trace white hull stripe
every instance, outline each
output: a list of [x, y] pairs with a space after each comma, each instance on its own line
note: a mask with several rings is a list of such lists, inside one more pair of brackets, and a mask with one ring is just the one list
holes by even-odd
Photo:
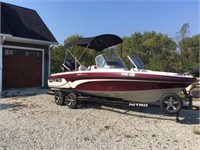
[[[68, 82], [64, 79], [62, 79], [62, 82], [48, 82], [49, 86], [50, 87], [59, 87], [59, 86], [63, 88], [75, 88], [79, 85], [90, 82], [105, 82], [103, 81], [107, 82], [110, 81], [114, 82], [112, 81], [121, 82], [144, 82], [159, 83], [175, 83], [172, 81], [162, 81], [146, 80], [133, 80], [117, 79], [89, 79], [77, 80], [72, 82], [70, 81]], [[183, 82], [175, 82], [178, 83], [185, 83]]]
[[92, 95], [104, 97], [120, 98], [122, 99], [134, 102], [145, 102], [143, 103], [155, 102], [159, 100], [163, 94], [171, 92], [176, 93], [178, 93], [180, 90], [180, 88], [175, 88], [171, 89], [167, 89], [151, 90], [131, 91], [121, 91], [123, 92], [117, 91], [118, 92], [113, 91], [109, 92], [105, 91], [79, 91], [82, 92]]

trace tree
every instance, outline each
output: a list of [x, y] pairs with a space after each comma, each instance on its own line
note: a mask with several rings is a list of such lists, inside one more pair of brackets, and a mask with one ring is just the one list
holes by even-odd
[[183, 72], [185, 58], [183, 54], [183, 44], [182, 44], [185, 38], [187, 38], [187, 37], [189, 33], [189, 29], [190, 27], [188, 23], [184, 23], [186, 24], [183, 24], [179, 31], [177, 33], [177, 49], [179, 54], [177, 59], [179, 59], [179, 72]]
[[[74, 55], [73, 56], [76, 56], [77, 58], [76, 59], [80, 59], [78, 58], [81, 54], [83, 52], [84, 48], [76, 46], [73, 46], [73, 51], [70, 52]], [[64, 40], [64, 44], [70, 43], [80, 38], [82, 38], [82, 36], [77, 34], [75, 35], [73, 35]], [[71, 57], [69, 58], [67, 59], [73, 59], [75, 58], [71, 58], [73, 57], [71, 55], [66, 53], [66, 57]]]
[[175, 58], [171, 57], [171, 55], [176, 49], [176, 43], [170, 38], [166, 35], [159, 33], [157, 33], [153, 31], [154, 32], [145, 32], [142, 34], [138, 32], [137, 32], [129, 37], [125, 37], [123, 38], [124, 42], [123, 49], [123, 53], [133, 54], [137, 54], [143, 61], [145, 65], [146, 65], [148, 69], [159, 70], [167, 71], [171, 69], [172, 67], [171, 62]]
[[64, 47], [63, 45], [59, 45], [55, 47], [54, 47], [51, 52], [51, 73], [53, 73], [60, 72], [61, 70], [61, 66], [64, 61], [65, 53]]
[[198, 66], [199, 64], [199, 47], [200, 35], [192, 36], [194, 37], [189, 37], [189, 33], [190, 33], [189, 29], [190, 27], [188, 23], [185, 23], [180, 29], [178, 33], [177, 32], [178, 39], [177, 44], [178, 56], [177, 58], [179, 66], [179, 71], [182, 72], [190, 71], [192, 70], [194, 66]]
[[185, 71], [191, 71], [195, 66], [199, 66], [199, 53], [200, 43], [199, 45], [200, 38], [200, 34], [198, 35], [197, 35], [190, 37], [185, 38], [181, 43], [182, 47], [182, 51], [181, 54], [180, 54], [183, 61], [182, 60], [182, 65]]
[[180, 51], [182, 51], [182, 47], [181, 43], [184, 39], [188, 37], [189, 31], [189, 27], [190, 29], [189, 23], [185, 23], [177, 33], [178, 33], [178, 45], [180, 49]]

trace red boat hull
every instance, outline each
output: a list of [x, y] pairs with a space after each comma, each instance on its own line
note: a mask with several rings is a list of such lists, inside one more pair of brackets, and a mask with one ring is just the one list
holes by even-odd
[[73, 73], [65, 73], [61, 74], [53, 75], [49, 77], [49, 85], [59, 79], [61, 80], [60, 83], [55, 86], [49, 86], [53, 88], [72, 89], [84, 94], [91, 95], [106, 97], [118, 98], [130, 101], [145, 102], [150, 102], [157, 101], [165, 93], [171, 92], [176, 93], [180, 91], [181, 89], [185, 88], [192, 83], [196, 79], [191, 78], [172, 76], [149, 74], [136, 73], [134, 74], [128, 72], [75, 72]]

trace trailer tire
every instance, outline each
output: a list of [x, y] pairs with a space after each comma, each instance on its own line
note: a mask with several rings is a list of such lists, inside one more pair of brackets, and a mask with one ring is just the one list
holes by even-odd
[[55, 103], [58, 105], [64, 105], [64, 96], [62, 92], [60, 91], [56, 91], [55, 94]]
[[160, 99], [160, 108], [164, 113], [171, 114], [176, 114], [180, 112], [183, 106], [183, 103], [181, 99], [177, 94], [173, 93], [167, 93], [163, 95]]
[[65, 98], [66, 103], [68, 107], [69, 108], [73, 109], [77, 108], [77, 98], [76, 94], [75, 94], [72, 92], [68, 94]]
[[190, 90], [190, 95], [194, 98], [200, 98], [200, 87], [195, 87]]

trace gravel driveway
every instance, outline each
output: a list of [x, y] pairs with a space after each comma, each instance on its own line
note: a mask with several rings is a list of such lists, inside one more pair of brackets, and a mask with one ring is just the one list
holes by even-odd
[[[44, 149], [69, 150], [73, 149], [90, 150], [98, 150], [109, 149], [113, 150], [138, 149], [142, 149], [146, 150], [151, 149], [156, 150], [167, 149], [171, 150], [180, 149], [196, 150], [200, 149], [200, 138], [199, 111], [182, 110], [180, 116], [180, 123], [175, 123], [175, 117], [163, 115], [158, 108], [134, 108], [107, 106], [95, 103], [88, 102], [83, 104], [81, 108], [77, 109], [70, 109], [65, 106], [59, 106], [54, 103], [54, 98], [52, 95], [42, 94], [41, 95], [31, 96], [25, 96], [2, 99], [0, 101], [0, 150], [7, 150], [11, 149], [15, 150], [32, 149]], [[200, 100], [196, 103], [200, 104]]]

